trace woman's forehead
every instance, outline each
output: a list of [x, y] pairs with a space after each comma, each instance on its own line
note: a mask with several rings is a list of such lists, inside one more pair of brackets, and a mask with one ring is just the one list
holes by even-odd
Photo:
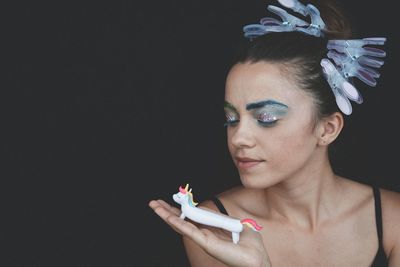
[[238, 105], [242, 106], [251, 103], [270, 99], [288, 105], [292, 105], [297, 102], [304, 101], [304, 98], [310, 98], [305, 92], [299, 89], [292, 78], [288, 77], [289, 72], [282, 70], [281, 64], [278, 64], [266, 62], [258, 62], [256, 63], [240, 63], [235, 65], [231, 70], [227, 78], [225, 93], [225, 100], [234, 105]]

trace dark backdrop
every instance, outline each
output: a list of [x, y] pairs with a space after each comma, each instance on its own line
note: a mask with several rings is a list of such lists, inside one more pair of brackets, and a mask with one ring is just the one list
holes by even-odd
[[[144, 1], [92, 1], [39, 3], [35, 1], [23, 1], [4, 8], [6, 18], [2, 28], [3, 36], [7, 86], [3, 87], [3, 149], [6, 160], [2, 167], [2, 223], [0, 239], [4, 246], [0, 253], [3, 266], [188, 266], [179, 236], [166, 226], [146, 205], [151, 198], [162, 198], [172, 203], [172, 195], [181, 184], [190, 183], [197, 201], [201, 201], [240, 182], [226, 148], [223, 108], [224, 82], [236, 44], [243, 39], [241, 29], [243, 25], [256, 22], [266, 14], [266, 1], [196, 1], [190, 0]], [[399, 41], [394, 1], [354, 1], [344, 3], [361, 37], [380, 36], [389, 37], [385, 49], [388, 53], [377, 88], [370, 88], [359, 83], [365, 100], [363, 105], [354, 105], [354, 114], [347, 118], [346, 127], [335, 148], [332, 160], [337, 172], [353, 179], [400, 191], [398, 168], [399, 130], [395, 127], [398, 121], [398, 98], [400, 94], [396, 84], [399, 54]]]

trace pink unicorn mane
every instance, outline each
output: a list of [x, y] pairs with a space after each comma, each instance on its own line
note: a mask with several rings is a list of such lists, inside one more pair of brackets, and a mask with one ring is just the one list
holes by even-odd
[[247, 218], [240, 221], [243, 225], [245, 225], [249, 227], [253, 230], [256, 231], [260, 231], [263, 227], [257, 224], [256, 221]]
[[187, 192], [187, 188], [183, 188], [181, 185], [179, 188], [179, 192], [183, 194], [186, 194]]

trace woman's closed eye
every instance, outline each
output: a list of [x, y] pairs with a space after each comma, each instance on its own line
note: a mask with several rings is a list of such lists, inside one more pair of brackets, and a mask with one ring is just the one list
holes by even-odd
[[228, 113], [226, 115], [226, 121], [224, 125], [225, 127], [228, 126], [233, 126], [237, 125], [238, 121], [239, 123], [239, 118], [236, 116], [232, 114]]
[[276, 124], [278, 120], [276, 116], [272, 115], [267, 112], [262, 112], [258, 114], [257, 114], [256, 118], [259, 124], [265, 127], [270, 127]]
[[[256, 116], [257, 123], [258, 122], [261, 126], [266, 127], [271, 127], [276, 124], [278, 120], [277, 117], [272, 115], [268, 113], [261, 113]], [[239, 122], [240, 121], [238, 117], [234, 115], [230, 114], [226, 114], [226, 121], [224, 125], [225, 126], [236, 126]]]

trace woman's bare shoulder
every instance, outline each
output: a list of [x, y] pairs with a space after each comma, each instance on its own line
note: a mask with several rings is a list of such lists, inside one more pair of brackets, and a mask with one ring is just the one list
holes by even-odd
[[395, 256], [400, 259], [400, 206], [400, 193], [398, 192], [382, 188], [380, 189], [381, 195], [382, 216], [383, 232], [383, 238], [386, 250], [390, 252], [389, 254], [394, 254], [392, 255], [387, 255], [390, 257]]
[[[251, 189], [247, 189], [240, 185], [231, 188], [216, 195], [227, 212], [231, 216], [236, 217], [241, 215], [246, 209], [246, 205], [253, 196], [254, 198], [254, 193]], [[198, 207], [207, 209], [221, 213], [213, 200], [209, 199], [200, 203]]]
[[385, 228], [391, 231], [396, 231], [399, 235], [400, 233], [400, 229], [398, 226], [400, 223], [400, 193], [395, 191], [382, 188], [380, 188], [381, 195], [382, 217], [384, 224], [388, 226], [390, 228]]
[[393, 208], [398, 210], [396, 211], [400, 213], [399, 207], [400, 203], [400, 192], [398, 192], [391, 190], [383, 188], [380, 188], [381, 195], [382, 201], [382, 205], [385, 205], [385, 207], [393, 209]]
[[257, 210], [266, 202], [262, 200], [264, 195], [262, 194], [263, 190], [257, 189], [250, 189], [243, 186], [237, 186], [230, 189], [219, 194], [218, 197], [224, 206], [230, 216], [236, 217], [240, 218], [246, 216], [254, 216], [257, 214]]
[[[228, 207], [232, 205], [236, 198], [240, 197], [243, 193], [243, 191], [247, 191], [241, 186], [237, 186], [232, 188], [231, 188], [216, 195], [218, 199], [222, 202], [223, 206], [228, 210], [227, 206]], [[208, 209], [219, 212], [219, 210], [214, 201], [213, 201], [209, 199], [200, 203], [199, 206], [200, 207]]]

